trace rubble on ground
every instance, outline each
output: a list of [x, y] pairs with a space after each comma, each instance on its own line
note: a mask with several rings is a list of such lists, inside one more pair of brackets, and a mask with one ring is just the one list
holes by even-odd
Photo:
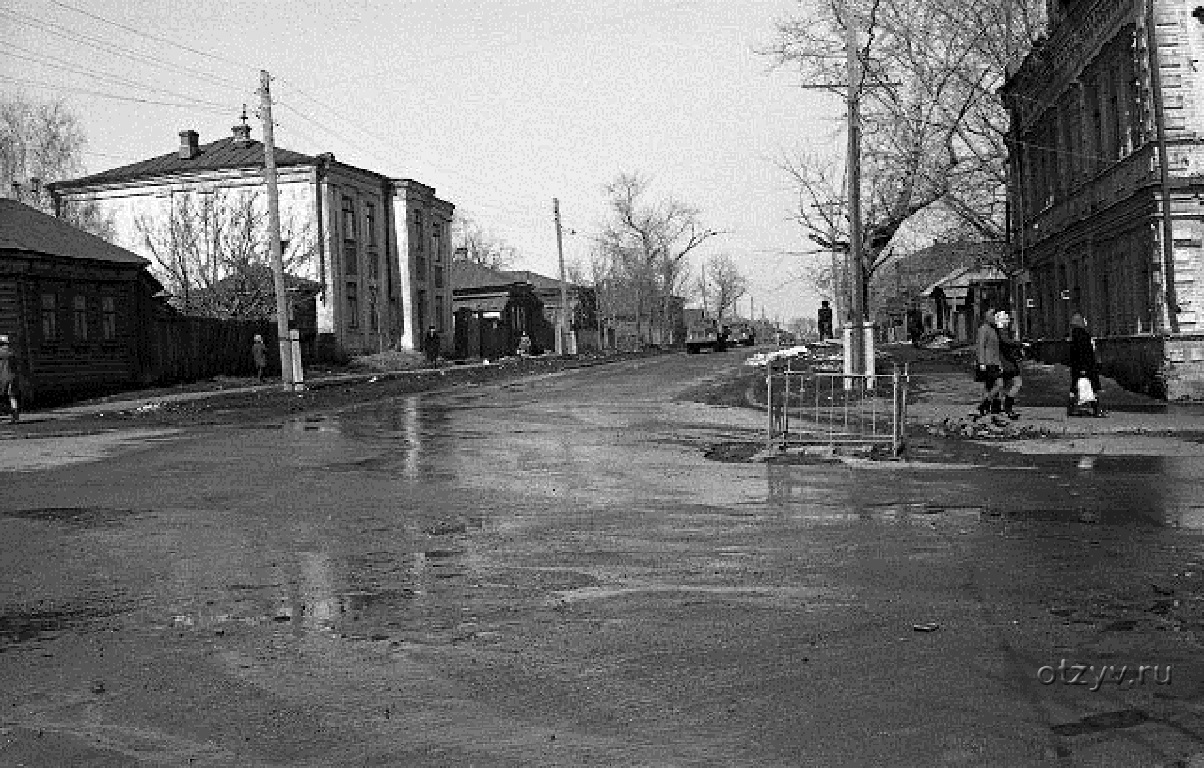
[[962, 417], [947, 417], [937, 424], [931, 424], [926, 427], [928, 433], [936, 437], [956, 439], [991, 439], [1008, 440], [1045, 438], [1055, 435], [1047, 428], [1024, 423], [1023, 419], [1013, 420], [1003, 413], [985, 416], [969, 415]]

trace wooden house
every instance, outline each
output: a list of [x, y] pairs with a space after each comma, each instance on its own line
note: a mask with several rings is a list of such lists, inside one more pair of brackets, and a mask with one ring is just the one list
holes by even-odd
[[139, 356], [140, 342], [149, 318], [163, 309], [154, 297], [163, 288], [146, 269], [146, 259], [18, 201], [0, 198], [0, 334], [9, 335], [17, 355], [21, 391], [27, 402], [42, 403], [60, 401], [136, 385], [142, 380]]

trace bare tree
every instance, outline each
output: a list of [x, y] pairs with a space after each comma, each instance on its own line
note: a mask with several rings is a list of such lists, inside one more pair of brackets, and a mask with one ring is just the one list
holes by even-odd
[[727, 310], [733, 308], [738, 300], [747, 294], [748, 281], [729, 254], [719, 254], [709, 258], [706, 262], [706, 282], [705, 291], [711, 305], [714, 309], [717, 319], [721, 322]]
[[[219, 191], [174, 194], [167, 217], [139, 216], [134, 225], [152, 258], [153, 268], [171, 295], [174, 305], [184, 313], [202, 316], [266, 321], [275, 315], [275, 290], [268, 246], [266, 206], [259, 191], [233, 192]], [[286, 242], [283, 261], [287, 284], [296, 281], [296, 273], [311, 261], [316, 245], [309, 222], [299, 225], [291, 217], [282, 220], [282, 240]]]
[[500, 270], [510, 269], [517, 260], [516, 250], [472, 218], [457, 210], [453, 215], [452, 227], [454, 248], [454, 259]]
[[[845, 97], [844, 44], [848, 24], [856, 25], [862, 43], [856, 53], [865, 80], [858, 94], [862, 109], [863, 256], [865, 275], [852, 277], [864, 294], [871, 276], [885, 261], [893, 238], [919, 214], [937, 206], [947, 213], [953, 225], [972, 229], [986, 240], [1002, 239], [1006, 193], [1006, 115], [995, 93], [1006, 76], [1006, 65], [1028, 50], [1042, 27], [1041, 0], [993, 0], [970, 7], [955, 0], [852, 0], [816, 5], [813, 17], [789, 19], [779, 24], [777, 38], [767, 53], [780, 65], [797, 65], [805, 82], [825, 85], [835, 94]], [[845, 182], [830, 160], [807, 154], [781, 163], [799, 190], [798, 220], [810, 236], [829, 243], [848, 239]]]
[[[18, 96], [0, 97], [0, 197], [16, 198], [48, 213], [54, 213], [54, 202], [47, 185], [80, 175], [84, 169], [81, 157], [86, 141], [78, 116], [62, 101], [37, 102]], [[99, 207], [92, 201], [72, 203], [61, 211], [64, 218], [80, 228], [110, 240], [114, 238], [114, 229], [110, 220], [101, 215]]]
[[697, 210], [672, 199], [655, 202], [648, 201], [649, 182], [637, 173], [622, 173], [606, 186], [609, 215], [603, 226], [601, 242], [607, 257], [611, 278], [634, 310], [637, 337], [641, 336], [643, 317], [648, 316], [650, 332], [659, 322], [663, 339], [671, 340], [670, 308], [673, 297], [684, 291], [689, 271], [688, 254], [717, 233], [702, 226]]

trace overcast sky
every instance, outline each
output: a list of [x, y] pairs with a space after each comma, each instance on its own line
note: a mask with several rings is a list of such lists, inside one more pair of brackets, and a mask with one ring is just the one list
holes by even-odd
[[790, 252], [810, 249], [789, 217], [796, 201], [787, 178], [773, 163], [785, 152], [829, 147], [838, 156], [843, 134], [843, 105], [832, 97], [798, 88], [794, 72], [769, 70], [769, 61], [754, 51], [772, 41], [775, 20], [800, 10], [797, 0], [455, 0], [284, 2], [105, 0], [0, 0], [0, 93], [18, 89], [32, 97], [63, 96], [81, 114], [89, 140], [87, 167], [92, 173], [176, 150], [179, 130], [196, 128], [203, 143], [227, 136], [244, 101], [253, 112], [260, 68], [272, 73], [277, 144], [304, 153], [334, 152], [337, 159], [384, 174], [420, 180], [520, 250], [522, 267], [555, 276], [557, 266], [551, 198], [560, 198], [567, 260], [585, 260], [604, 211], [602, 186], [622, 171], [637, 171], [653, 179], [655, 195], [671, 195], [700, 209], [705, 224], [726, 233], [705, 250], [730, 252], [750, 277], [758, 316], [813, 316], [818, 301], [800, 276], [803, 260]]

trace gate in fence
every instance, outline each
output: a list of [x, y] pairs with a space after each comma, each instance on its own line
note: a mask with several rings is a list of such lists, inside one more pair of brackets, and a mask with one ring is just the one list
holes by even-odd
[[834, 450], [839, 446], [888, 448], [894, 456], [900, 455], [904, 448], [909, 372], [908, 367], [893, 366], [890, 375], [852, 376], [842, 373], [803, 368], [796, 369], [789, 363], [783, 368], [768, 367], [766, 379], [767, 420], [767, 448], [771, 451], [784, 451], [793, 446], [825, 445]]

